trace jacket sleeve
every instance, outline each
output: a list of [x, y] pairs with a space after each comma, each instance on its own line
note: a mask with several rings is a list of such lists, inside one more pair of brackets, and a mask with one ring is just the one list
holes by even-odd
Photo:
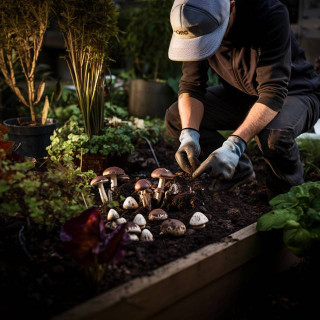
[[207, 86], [208, 76], [208, 71], [209, 65], [207, 60], [201, 60], [203, 61], [189, 62], [183, 62], [182, 67], [182, 75], [179, 86], [179, 90], [178, 95], [185, 93], [189, 93], [191, 97], [195, 98], [202, 102], [204, 102], [205, 95]]
[[282, 5], [271, 11], [264, 17], [260, 21], [261, 38], [263, 41], [260, 46], [259, 51], [259, 55], [256, 72], [256, 79], [258, 83], [258, 87], [257, 88], [259, 97], [257, 101], [266, 105], [270, 108], [278, 112], [282, 107], [288, 91], [287, 89], [291, 71], [291, 53], [290, 30], [290, 25], [288, 12], [286, 8]]

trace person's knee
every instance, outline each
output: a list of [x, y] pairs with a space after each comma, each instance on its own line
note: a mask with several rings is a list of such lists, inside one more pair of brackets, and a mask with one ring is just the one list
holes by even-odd
[[282, 156], [288, 154], [295, 144], [294, 135], [293, 130], [289, 129], [263, 129], [255, 138], [256, 141], [260, 150], [265, 157], [273, 157], [278, 155]]
[[166, 110], [165, 119], [164, 119], [166, 131], [168, 135], [174, 138], [179, 138], [181, 127], [180, 118], [178, 108], [178, 104], [179, 103], [175, 102]]

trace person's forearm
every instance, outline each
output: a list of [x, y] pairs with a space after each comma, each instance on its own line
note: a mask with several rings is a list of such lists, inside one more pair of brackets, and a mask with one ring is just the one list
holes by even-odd
[[192, 128], [198, 130], [199, 130], [201, 122], [203, 117], [204, 109], [203, 103], [202, 103], [198, 100], [192, 97], [191, 97], [187, 94], [182, 94], [179, 96], [178, 105], [179, 112], [181, 123], [182, 129], [187, 128]]
[[247, 142], [256, 135], [270, 123], [278, 113], [278, 112], [271, 109], [265, 105], [260, 103], [255, 103], [250, 110], [247, 116], [241, 125], [237, 129], [233, 134], [238, 136], [242, 138], [243, 140]]

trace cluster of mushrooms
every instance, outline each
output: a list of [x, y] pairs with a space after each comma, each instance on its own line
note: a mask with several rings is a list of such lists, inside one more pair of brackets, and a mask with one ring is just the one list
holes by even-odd
[[[165, 184], [166, 180], [173, 180], [175, 176], [170, 170], [163, 168], [157, 168], [151, 173], [151, 177], [159, 179], [158, 185], [154, 187], [149, 180], [145, 179], [138, 180], [135, 185], [135, 191], [138, 192], [142, 205], [149, 210], [148, 221], [162, 221], [160, 228], [160, 234], [170, 234], [174, 236], [180, 236], [184, 235], [186, 231], [186, 227], [184, 223], [176, 219], [168, 219], [168, 214], [161, 208], [152, 209], [152, 198], [159, 206], [162, 201], [167, 199], [170, 194], [178, 194], [179, 190], [177, 184], [172, 184], [168, 190], [165, 190]], [[106, 228], [113, 230], [119, 225], [125, 223], [127, 224], [126, 229], [132, 241], [154, 241], [153, 235], [147, 227], [147, 222], [145, 218], [142, 214], [137, 214], [131, 222], [120, 216], [118, 212], [114, 209], [110, 209], [106, 218]], [[130, 179], [128, 175], [125, 174], [124, 170], [118, 167], [110, 167], [105, 169], [102, 176], [95, 177], [91, 182], [91, 186], [98, 186], [100, 196], [103, 206], [113, 200], [113, 192], [118, 185], [118, 181], [126, 181]], [[198, 229], [204, 228], [209, 219], [202, 212], [195, 212], [189, 221], [191, 228]], [[138, 209], [139, 205], [133, 197], [128, 196], [123, 203], [124, 210], [133, 210]], [[110, 190], [105, 191], [104, 184], [110, 180]]]

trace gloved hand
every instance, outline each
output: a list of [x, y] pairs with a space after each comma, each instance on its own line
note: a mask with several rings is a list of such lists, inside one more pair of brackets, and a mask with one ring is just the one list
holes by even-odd
[[246, 142], [241, 138], [235, 135], [231, 135], [223, 144], [222, 146], [211, 153], [207, 159], [203, 162], [201, 164], [193, 174], [192, 177], [195, 178], [201, 175], [206, 171], [210, 171], [210, 176], [213, 178], [225, 179], [229, 180], [232, 179], [233, 175], [238, 164], [240, 158], [246, 148]]
[[179, 148], [175, 155], [176, 160], [181, 169], [190, 174], [196, 169], [199, 163], [198, 159], [197, 159], [200, 153], [200, 146], [199, 141], [200, 135], [197, 130], [187, 128], [182, 130], [179, 139], [181, 143]]

